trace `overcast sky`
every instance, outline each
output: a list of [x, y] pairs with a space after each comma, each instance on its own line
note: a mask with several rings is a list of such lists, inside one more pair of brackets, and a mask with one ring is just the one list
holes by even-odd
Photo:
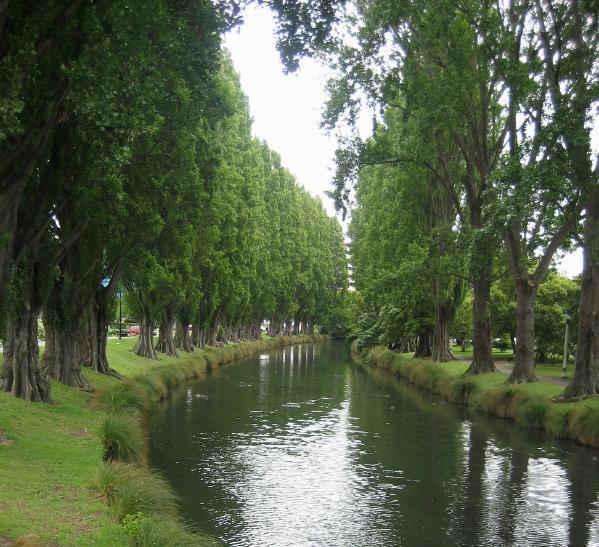
[[268, 9], [254, 5], [248, 8], [242, 27], [226, 36], [225, 45], [231, 52], [236, 70], [240, 73], [242, 87], [249, 99], [254, 135], [267, 141], [270, 147], [281, 155], [283, 163], [294, 174], [301, 185], [314, 195], [320, 196], [330, 214], [334, 214], [332, 203], [324, 194], [332, 178], [332, 160], [336, 146], [333, 137], [327, 137], [319, 127], [321, 108], [325, 101], [324, 85], [326, 78], [324, 69], [313, 60], [303, 60], [299, 73], [285, 76], [275, 44], [273, 19]]
[[[331, 200], [324, 195], [325, 190], [330, 189], [334, 165], [333, 161], [336, 144], [334, 137], [328, 137], [319, 127], [322, 108], [326, 99], [324, 88], [328, 71], [313, 60], [302, 60], [300, 71], [291, 75], [284, 75], [275, 43], [273, 19], [268, 9], [259, 7], [254, 4], [246, 12], [243, 25], [226, 36], [225, 45], [231, 53], [235, 67], [240, 74], [242, 88], [249, 99], [250, 110], [253, 121], [253, 131], [256, 136], [267, 141], [270, 147], [281, 155], [283, 164], [295, 175], [299, 183], [312, 194], [321, 198], [329, 214], [334, 215], [334, 208]], [[579, 251], [562, 259], [557, 269], [571, 277], [581, 272], [583, 259]]]

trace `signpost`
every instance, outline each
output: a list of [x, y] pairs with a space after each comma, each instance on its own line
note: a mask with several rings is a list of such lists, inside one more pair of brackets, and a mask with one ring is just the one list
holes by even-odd
[[119, 288], [116, 293], [119, 299], [119, 334], [118, 336], [120, 341], [122, 338], [122, 296], [123, 292], [121, 288]]
[[569, 312], [565, 312], [565, 326], [564, 347], [563, 354], [562, 371], [561, 378], [567, 378], [567, 365], [569, 354], [568, 346], [569, 330], [569, 323], [571, 318], [571, 314]]

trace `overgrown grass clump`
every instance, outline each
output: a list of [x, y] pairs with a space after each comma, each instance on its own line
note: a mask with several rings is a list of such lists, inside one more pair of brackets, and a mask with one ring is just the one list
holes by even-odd
[[107, 415], [101, 427], [100, 435], [104, 448], [104, 453], [103, 457], [104, 461], [110, 461], [139, 462], [143, 460], [145, 449], [145, 444], [142, 432], [139, 426], [139, 421], [135, 416], [131, 416], [121, 412], [112, 412]]
[[149, 472], [146, 468], [136, 465], [111, 462], [101, 465], [97, 472], [92, 486], [106, 499], [111, 510], [122, 525], [127, 544], [137, 546], [164, 546], [215, 545], [214, 540], [196, 532], [178, 518], [178, 499], [168, 482], [154, 472]]
[[599, 398], [576, 402], [558, 402], [554, 400], [564, 388], [558, 385], [539, 382], [515, 385], [508, 384], [506, 376], [499, 372], [470, 376], [465, 375], [468, 365], [463, 362], [454, 362], [438, 364], [427, 360], [413, 358], [409, 355], [397, 353], [382, 347], [371, 348], [365, 355], [359, 353], [354, 343], [351, 354], [364, 366], [371, 366], [384, 369], [409, 381], [422, 388], [438, 394], [452, 403], [469, 405], [480, 411], [494, 414], [502, 418], [512, 419], [527, 429], [544, 429], [556, 437], [574, 439], [586, 444], [599, 448]]
[[599, 406], [584, 402], [572, 412], [569, 422], [570, 429], [574, 438], [581, 440], [583, 443], [599, 447]]
[[107, 462], [99, 466], [93, 485], [107, 500], [111, 509], [120, 522], [129, 515], [140, 513], [150, 516], [155, 515], [161, 515], [165, 517], [177, 515], [178, 507], [178, 500], [168, 482], [155, 472], [150, 472], [147, 468], [134, 464], [127, 464], [119, 462]]

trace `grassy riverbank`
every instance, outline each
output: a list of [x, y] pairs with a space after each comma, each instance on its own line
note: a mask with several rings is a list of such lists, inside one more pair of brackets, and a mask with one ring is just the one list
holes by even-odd
[[[121, 381], [86, 370], [85, 376], [98, 391], [91, 395], [53, 381], [52, 390], [53, 404], [29, 403], [0, 392], [0, 546], [11, 545], [15, 539], [24, 537], [22, 545], [149, 545], [151, 541], [160, 541], [160, 533], [181, 539], [167, 544], [214, 544], [209, 538], [189, 535], [189, 531], [176, 517], [176, 502], [169, 487], [145, 467], [145, 446], [141, 421], [144, 412], [166, 395], [170, 388], [183, 381], [200, 376], [213, 367], [281, 345], [308, 341], [308, 336], [272, 338], [199, 351], [176, 358], [162, 357], [159, 362], [140, 358], [132, 354], [133, 339], [109, 340], [108, 351], [111, 366], [127, 378]], [[125, 463], [101, 464], [107, 452]]]
[[463, 376], [469, 365], [464, 362], [453, 362], [441, 364], [433, 363], [427, 360], [415, 359], [407, 354], [399, 354], [382, 347], [378, 347], [363, 355], [356, 352], [354, 344], [352, 354], [359, 363], [366, 367], [371, 366], [381, 368], [406, 379], [415, 385], [433, 392], [456, 404], [467, 404], [478, 410], [491, 413], [503, 418], [509, 418], [526, 428], [544, 429], [556, 437], [572, 439], [599, 449], [599, 398], [570, 402], [557, 402], [552, 400], [563, 391], [563, 386], [542, 382], [515, 385], [507, 384], [505, 375], [499, 372], [475, 376]]

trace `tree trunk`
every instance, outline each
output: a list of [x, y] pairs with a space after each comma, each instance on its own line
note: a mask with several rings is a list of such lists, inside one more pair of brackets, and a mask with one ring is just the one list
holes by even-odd
[[151, 322], [146, 314], [142, 313], [140, 324], [140, 334], [133, 350], [136, 355], [152, 359], [158, 359], [158, 358], [153, 346], [153, 327]]
[[426, 332], [418, 335], [418, 341], [415, 353], [413, 358], [426, 358], [430, 357], [432, 353], [431, 344], [431, 332]]
[[188, 324], [178, 318], [176, 321], [175, 348], [176, 348], [186, 352], [194, 352], [194, 346], [190, 334]]
[[595, 189], [590, 195], [586, 205], [586, 216], [584, 229], [583, 268], [578, 321], [578, 333], [576, 349], [576, 358], [573, 379], [560, 397], [565, 398], [579, 398], [592, 395], [599, 394], [599, 189]]
[[199, 322], [194, 322], [192, 325], [191, 338], [191, 342], [194, 347], [202, 347], [202, 330]]
[[164, 307], [161, 316], [158, 341], [155, 348], [156, 351], [173, 357], [177, 356], [173, 335], [174, 315], [172, 307], [169, 305]]
[[529, 282], [529, 278], [517, 280], [516, 338], [516, 348], [514, 366], [509, 379], [510, 383], [532, 382], [537, 380], [534, 370], [535, 360], [534, 345], [535, 345], [534, 322], [534, 313], [537, 290], [536, 284]]
[[491, 282], [488, 274], [482, 272], [475, 280], [473, 284], [473, 359], [466, 374], [477, 374], [481, 373], [492, 372], [496, 370], [492, 357], [491, 342], [491, 324], [489, 314], [489, 303]]
[[109, 366], [106, 350], [107, 345], [109, 322], [107, 316], [106, 304], [97, 301], [103, 297], [99, 296], [92, 303], [88, 319], [86, 342], [89, 362], [84, 363], [94, 371], [121, 379], [121, 375]]
[[433, 334], [431, 359], [436, 362], [447, 362], [455, 359], [451, 351], [449, 339], [449, 321], [447, 317], [446, 311], [443, 306], [436, 306], [435, 321]]
[[210, 346], [211, 347], [215, 347], [217, 344], [217, 330], [216, 326], [213, 325], [208, 328], [206, 343], [206, 345]]
[[11, 195], [0, 194], [0, 233], [2, 236], [0, 239], [0, 294], [3, 295], [5, 286], [10, 276], [9, 271], [12, 264], [14, 236], [17, 220], [18, 200]]
[[44, 371], [53, 378], [71, 387], [77, 387], [85, 391], [93, 392], [94, 388], [85, 379], [81, 371], [81, 362], [79, 348], [79, 330], [72, 325], [54, 318], [46, 318], [45, 324], [47, 348], [44, 353], [43, 364]]
[[4, 341], [4, 360], [0, 380], [0, 387], [1, 391], [10, 393], [16, 397], [31, 401], [36, 401], [50, 402], [51, 386], [49, 379], [40, 366], [39, 359], [39, 351], [37, 338], [38, 332], [37, 326], [39, 310], [35, 304], [35, 292], [32, 279], [30, 275], [24, 288], [27, 292], [17, 314], [8, 325], [6, 337]]

